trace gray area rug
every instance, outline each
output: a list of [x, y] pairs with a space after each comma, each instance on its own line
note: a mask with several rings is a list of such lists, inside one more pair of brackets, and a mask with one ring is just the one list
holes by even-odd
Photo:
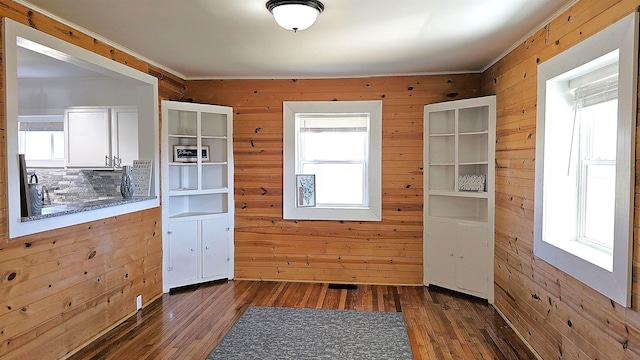
[[406, 360], [413, 359], [402, 313], [390, 312], [374, 312], [347, 310], [331, 310], [261, 307], [249, 307], [214, 350], [208, 355], [207, 360], [258, 359], [262, 360], [281, 359], [335, 359]]

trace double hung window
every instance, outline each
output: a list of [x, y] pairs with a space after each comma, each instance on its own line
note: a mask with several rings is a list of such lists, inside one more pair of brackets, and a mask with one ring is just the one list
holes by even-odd
[[630, 304], [634, 181], [638, 51], [638, 14], [633, 13], [559, 54], [538, 65], [538, 81], [535, 174], [534, 254], [538, 257], [626, 307]]
[[19, 153], [24, 154], [29, 166], [34, 167], [64, 167], [64, 131], [63, 120], [61, 116], [20, 116], [19, 120], [18, 139]]
[[[339, 220], [381, 221], [381, 145], [382, 101], [320, 101], [318, 102], [284, 102], [283, 109], [284, 145], [283, 214], [284, 219]], [[297, 182], [300, 177], [315, 179], [311, 189]], [[300, 200], [302, 194], [309, 194], [309, 190], [313, 194]]]
[[348, 113], [348, 114], [296, 114], [297, 145], [296, 164], [297, 173], [304, 174], [314, 174], [316, 178], [316, 206], [325, 207], [367, 207], [369, 203], [369, 193], [368, 189], [369, 179], [369, 114]]
[[578, 210], [578, 236], [577, 240], [589, 246], [597, 247], [601, 250], [610, 254], [613, 248], [614, 230], [616, 166], [617, 115], [618, 108], [617, 73], [580, 86], [574, 90], [574, 109], [575, 126], [574, 131], [580, 135], [576, 142], [578, 146], [578, 161], [576, 161]]

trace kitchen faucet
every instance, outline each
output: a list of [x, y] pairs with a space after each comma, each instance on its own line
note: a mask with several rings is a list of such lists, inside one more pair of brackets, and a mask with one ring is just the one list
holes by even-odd
[[41, 192], [42, 199], [41, 197], [42, 203], [44, 205], [51, 205], [51, 200], [48, 188], [47, 189], [46, 185], [42, 185]]

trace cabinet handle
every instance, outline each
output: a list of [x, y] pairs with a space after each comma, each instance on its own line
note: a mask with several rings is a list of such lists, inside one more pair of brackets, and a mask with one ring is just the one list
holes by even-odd
[[461, 259], [465, 257], [462, 255], [459, 256], [460, 260]]
[[226, 261], [229, 262], [230, 260], [230, 258], [227, 258]]
[[168, 229], [167, 234], [171, 234], [174, 232], [170, 230], [169, 231]]
[[229, 231], [230, 229], [228, 226], [226, 229], [225, 227], [225, 231]]
[[454, 256], [454, 253], [450, 253], [450, 256]]
[[195, 248], [191, 248], [191, 251], [194, 252], [195, 250]]
[[109, 164], [110, 160], [109, 156], [105, 155], [105, 166], [110, 166]]
[[207, 250], [211, 248], [208, 246], [205, 247], [206, 251]]

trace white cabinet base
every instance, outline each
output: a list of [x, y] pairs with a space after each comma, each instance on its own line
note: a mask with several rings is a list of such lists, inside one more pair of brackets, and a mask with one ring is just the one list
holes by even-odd
[[229, 220], [227, 215], [221, 215], [214, 218], [207, 218], [200, 220], [170, 221], [167, 233], [169, 246], [165, 254], [168, 263], [165, 282], [167, 289], [233, 277], [230, 266], [229, 231]]

